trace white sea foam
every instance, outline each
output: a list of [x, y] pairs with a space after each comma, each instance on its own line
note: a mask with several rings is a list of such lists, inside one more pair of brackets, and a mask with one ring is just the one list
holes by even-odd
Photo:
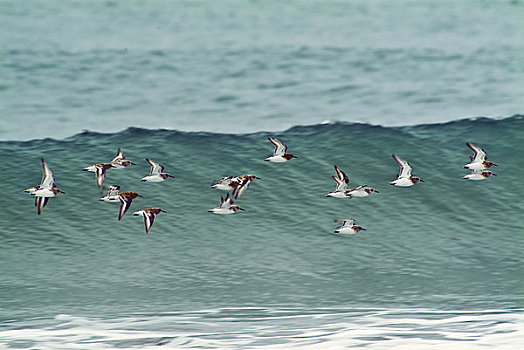
[[422, 309], [354, 309], [346, 310], [326, 309], [312, 310], [239, 308], [173, 313], [149, 316], [137, 315], [107, 319], [66, 315], [59, 315], [49, 321], [47, 326], [38, 327], [20, 322], [0, 332], [0, 345], [8, 347], [50, 349], [155, 348], [161, 346], [171, 349], [189, 348], [266, 349], [341, 349], [353, 347], [365, 347], [369, 349], [498, 349], [509, 350], [518, 349], [524, 337], [524, 310], [443, 311]]

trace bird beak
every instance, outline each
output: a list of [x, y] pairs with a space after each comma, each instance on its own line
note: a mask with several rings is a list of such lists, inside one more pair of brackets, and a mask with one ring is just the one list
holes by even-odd
[[143, 196], [138, 194], [138, 197], [143, 197]]
[[493, 163], [493, 166], [499, 166], [497, 164]]
[[497, 174], [493, 173], [492, 174], [493, 176], [497, 176]]
[[255, 179], [262, 179], [259, 177], [255, 176]]
[[292, 158], [298, 158], [298, 157], [293, 155]]
[[239, 210], [245, 211], [245, 209], [239, 207]]
[[418, 180], [421, 182], [426, 182], [424, 180], [420, 179]]
[[161, 209], [161, 212], [167, 213], [167, 211]]
[[170, 175], [168, 175], [168, 177], [175, 178], [174, 176]]
[[375, 190], [376, 193], [381, 193], [379, 191]]
[[132, 165], [136, 165], [136, 163], [131, 162], [130, 164]]

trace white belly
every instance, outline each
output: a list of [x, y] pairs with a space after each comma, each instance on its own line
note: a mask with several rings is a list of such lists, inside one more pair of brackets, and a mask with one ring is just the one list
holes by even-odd
[[355, 234], [356, 232], [350, 227], [342, 227], [335, 230], [334, 233], [339, 234]]
[[475, 163], [469, 163], [463, 167], [471, 170], [481, 170], [485, 169], [485, 167], [483, 163], [479, 162], [473, 162]]
[[325, 195], [329, 197], [340, 198], [347, 198], [347, 196], [344, 192], [338, 191], [336, 192], [332, 192]]
[[56, 196], [54, 192], [48, 189], [41, 189], [39, 190], [34, 192], [33, 194], [38, 197], [52, 197]]
[[141, 179], [141, 181], [150, 182], [161, 182], [165, 180], [161, 177], [157, 175], [149, 175], [151, 176], [147, 176]]
[[401, 187], [409, 187], [413, 185], [413, 182], [408, 178], [401, 178], [391, 182], [390, 183], [390, 184]]
[[272, 156], [267, 158], [266, 159], [266, 160], [271, 162], [278, 163], [282, 163], [287, 161], [288, 160], [281, 156]]

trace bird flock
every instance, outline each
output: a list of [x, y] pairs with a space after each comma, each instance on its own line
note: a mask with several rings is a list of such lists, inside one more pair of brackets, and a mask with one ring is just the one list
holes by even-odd
[[[220, 190], [229, 191], [224, 199], [221, 195], [220, 205], [207, 211], [211, 213], [224, 215], [233, 214], [244, 209], [234, 204], [234, 200], [238, 199], [255, 179], [261, 179], [255, 175], [248, 174], [239, 176], [227, 176], [218, 180], [211, 188]], [[42, 213], [49, 199], [65, 192], [57, 188], [52, 172], [42, 157], [43, 176], [41, 183], [24, 191], [35, 197], [35, 203], [38, 215]], [[468, 142], [466, 144], [474, 153], [470, 158], [470, 162], [463, 167], [472, 172], [462, 177], [463, 179], [476, 181], [486, 179], [497, 174], [487, 169], [498, 164], [487, 160], [487, 153], [481, 148]], [[367, 185], [361, 185], [351, 189], [348, 185], [349, 181], [347, 174], [334, 164], [336, 175], [332, 177], [336, 183], [335, 189], [325, 195], [326, 197], [341, 198], [353, 198], [366, 197], [378, 191]], [[102, 188], [107, 170], [112, 169], [123, 169], [136, 164], [127, 159], [119, 147], [115, 158], [109, 163], [96, 163], [81, 170], [94, 173], [97, 186]], [[120, 209], [118, 215], [120, 221], [131, 205], [134, 199], [142, 196], [136, 192], [120, 192], [120, 186], [114, 185], [109, 187], [106, 195], [98, 200], [110, 203], [120, 203]], [[388, 184], [399, 187], [409, 187], [424, 181], [419, 177], [412, 175], [412, 166], [407, 162], [393, 153], [392, 158], [399, 164], [400, 172], [397, 178]], [[264, 160], [273, 163], [283, 163], [299, 157], [287, 152], [288, 147], [276, 138], [268, 137], [268, 139], [275, 147], [274, 154]], [[164, 166], [146, 157], [146, 160], [151, 167], [150, 174], [142, 178], [141, 182], [162, 182], [175, 176], [163, 172]], [[144, 220], [145, 232], [149, 232], [157, 215], [167, 212], [159, 207], [148, 207], [134, 212], [133, 216], [142, 216]], [[333, 231], [337, 234], [354, 234], [366, 229], [355, 224], [356, 219], [337, 219], [333, 221], [343, 223]]]

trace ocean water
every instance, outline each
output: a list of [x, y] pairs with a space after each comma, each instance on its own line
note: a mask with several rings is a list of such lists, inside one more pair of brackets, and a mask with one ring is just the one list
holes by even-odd
[[[406, 127], [383, 127], [351, 123], [335, 123], [295, 127], [280, 133], [225, 134], [132, 128], [113, 134], [86, 132], [62, 140], [0, 141], [3, 204], [0, 214], [1, 234], [0, 343], [9, 348], [141, 348], [163, 345], [169, 348], [339, 348], [366, 346], [372, 348], [517, 348], [524, 334], [523, 252], [524, 236], [522, 161], [515, 155], [524, 152], [524, 116], [515, 116], [499, 120], [479, 119]], [[101, 195], [92, 173], [80, 171], [86, 165], [111, 159], [119, 146], [137, 166], [107, 172], [105, 185], [118, 184], [143, 196], [134, 200], [128, 213], [118, 222], [118, 205], [97, 201]], [[237, 203], [247, 211], [228, 216], [207, 213], [225, 192], [211, 189], [210, 184], [220, 176], [253, 173], [262, 179], [254, 181]], [[40, 157], [45, 157], [63, 194], [51, 199], [41, 216], [37, 215], [32, 198], [22, 190], [41, 181]], [[465, 140], [481, 145], [496, 164], [496, 176], [480, 182], [462, 180], [470, 152]], [[323, 196], [334, 188], [334, 163], [348, 173], [351, 185], [369, 184], [381, 192], [366, 198], [338, 199]], [[391, 156], [393, 152], [410, 161], [414, 173], [426, 181], [407, 189], [387, 185], [398, 173], [398, 166]], [[266, 136], [281, 138], [299, 158], [283, 164], [268, 163], [262, 160], [274, 150]], [[162, 163], [175, 178], [161, 183], [140, 183], [149, 170], [145, 156]], [[133, 210], [156, 205], [167, 211], [158, 216], [150, 233], [145, 235], [142, 218], [132, 216]], [[334, 218], [354, 218], [367, 230], [351, 236], [334, 235]]]
[[[520, 1], [362, 1], [138, 1], [26, 1], [0, 0], [0, 253], [0, 349], [144, 349], [148, 348], [275, 349], [520, 349], [524, 347], [524, 157], [524, 4]], [[107, 173], [105, 184], [141, 193], [120, 222], [117, 205], [97, 201], [104, 193], [97, 188], [93, 174], [80, 171], [90, 164], [112, 160], [119, 146], [136, 165]], [[210, 189], [212, 182], [225, 175], [259, 175], [237, 203], [246, 211], [224, 217], [208, 213], [226, 192]], [[64, 194], [51, 199], [41, 216], [37, 214], [33, 198], [22, 191], [41, 182], [41, 158], [45, 158]], [[467, 141], [485, 148], [498, 176], [479, 182], [462, 180], [471, 153]], [[338, 199], [323, 196], [334, 189], [334, 164], [348, 173], [351, 186], [367, 184], [381, 192], [366, 198]], [[414, 174], [426, 181], [407, 189], [387, 185], [399, 174], [393, 153], [411, 162]], [[298, 158], [281, 165], [262, 161], [273, 152], [268, 135], [284, 141]], [[150, 170], [145, 157], [161, 162], [175, 178], [157, 184], [139, 182]], [[367, 230], [351, 236], [333, 235], [337, 218], [353, 218]], [[145, 234], [143, 220], [132, 212], [152, 205], [163, 208], [149, 234]]]
[[184, 131], [208, 131], [226, 133], [243, 133], [263, 130], [282, 131], [297, 125], [309, 125], [329, 121], [362, 122], [386, 126], [412, 125], [447, 121], [480, 116], [501, 118], [522, 113], [524, 104], [524, 6], [522, 1], [443, 0], [435, 1], [402, 0], [354, 1], [242, 1], [232, 0], [210, 1], [113, 1], [1, 0], [0, 5], [0, 140], [28, 140], [47, 137], [65, 138], [83, 131], [118, 132], [132, 126], [152, 129], [165, 128]]

